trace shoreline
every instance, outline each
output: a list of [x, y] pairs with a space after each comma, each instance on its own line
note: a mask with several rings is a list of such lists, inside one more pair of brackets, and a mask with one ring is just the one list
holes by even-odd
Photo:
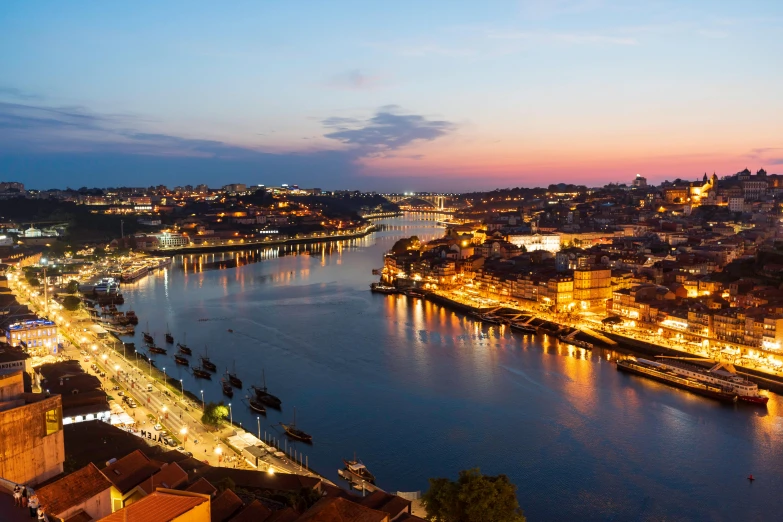
[[178, 255], [194, 254], [243, 250], [267, 246], [274, 246], [292, 244], [299, 244], [315, 242], [336, 242], [360, 238], [364, 237], [380, 229], [379, 225], [371, 224], [360, 231], [349, 234], [344, 234], [336, 236], [305, 237], [299, 238], [278, 239], [267, 241], [262, 240], [258, 241], [247, 241], [240, 243], [228, 243], [213, 245], [202, 245], [161, 249], [146, 251], [146, 253], [153, 255], [163, 255], [172, 257]]
[[[580, 334], [590, 337], [597, 348], [621, 352], [633, 355], [664, 355], [693, 357], [693, 354], [668, 347], [661, 346], [625, 336], [614, 332], [601, 331], [601, 334], [618, 343], [617, 345], [611, 345], [578, 328]], [[737, 373], [742, 375], [761, 387], [778, 394], [783, 395], [783, 377], [769, 374], [744, 366], [734, 365], [737, 369]], [[481, 313], [483, 309], [455, 301], [442, 295], [427, 293], [423, 298], [436, 304], [467, 314], [474, 312]], [[568, 326], [545, 319], [536, 317], [540, 321], [549, 322], [563, 326]], [[524, 313], [536, 316], [534, 312], [519, 310]]]

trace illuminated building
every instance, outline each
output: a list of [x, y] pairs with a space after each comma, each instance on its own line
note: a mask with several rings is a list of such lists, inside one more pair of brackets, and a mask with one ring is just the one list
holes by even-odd
[[581, 310], [591, 310], [604, 307], [606, 302], [611, 296], [611, 269], [607, 268], [601, 268], [585, 267], [574, 270], [574, 299]]
[[41, 319], [34, 320], [24, 321], [11, 324], [5, 328], [6, 342], [12, 346], [22, 346], [28, 349], [44, 347], [52, 351], [58, 344], [58, 332], [56, 324], [52, 321]]

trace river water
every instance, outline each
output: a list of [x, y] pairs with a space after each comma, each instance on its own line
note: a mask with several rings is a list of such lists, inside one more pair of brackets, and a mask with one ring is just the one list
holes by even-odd
[[[389, 491], [426, 490], [428, 477], [455, 476], [459, 470], [476, 467], [489, 474], [506, 473], [517, 486], [519, 500], [529, 520], [780, 520], [783, 516], [783, 399], [773, 394], [767, 409], [725, 405], [616, 371], [609, 352], [571, 349], [551, 338], [522, 336], [497, 326], [487, 327], [441, 306], [400, 296], [370, 294], [371, 270], [382, 266], [382, 256], [398, 238], [418, 235], [423, 241], [443, 235], [432, 215], [408, 215], [383, 221], [388, 229], [347, 243], [272, 247], [250, 251], [176, 257], [171, 267], [124, 287], [125, 309], [134, 309], [140, 317], [136, 346], [147, 323], [162, 345], [167, 324], [175, 337], [201, 352], [206, 345], [221, 371], [234, 365], [246, 386], [260, 383], [262, 367], [271, 392], [283, 399], [282, 413], [269, 409], [260, 430], [282, 437], [277, 423], [291, 420], [296, 406], [298, 426], [314, 436], [313, 446], [299, 445], [312, 467], [337, 482], [341, 458], [357, 454], [377, 476], [379, 486]], [[203, 388], [207, 401], [223, 399], [218, 380], [198, 381], [169, 357], [157, 355], [156, 364], [197, 394]], [[254, 433], [258, 421], [237, 392], [232, 402], [233, 417]], [[752, 484], [745, 479], [750, 472], [758, 479]]]

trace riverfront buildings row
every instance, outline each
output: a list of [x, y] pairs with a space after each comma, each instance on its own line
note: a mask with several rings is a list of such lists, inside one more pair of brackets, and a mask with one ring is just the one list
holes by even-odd
[[[738, 357], [762, 357], [775, 367], [783, 366], [783, 287], [783, 222], [777, 182], [762, 172], [754, 176], [746, 171], [728, 179], [707, 178], [703, 182], [652, 187], [638, 177], [631, 186], [612, 186], [601, 189], [574, 188], [531, 197], [498, 196], [499, 203], [517, 207], [465, 212], [447, 227], [444, 237], [424, 244], [401, 242], [385, 257], [383, 275], [385, 282], [401, 286], [419, 286], [475, 303], [515, 304], [564, 316], [564, 320], [602, 319], [613, 316], [662, 342], [734, 351]], [[738, 192], [753, 213], [734, 212], [722, 198], [727, 191]], [[671, 198], [672, 191], [687, 187], [687, 197]]]

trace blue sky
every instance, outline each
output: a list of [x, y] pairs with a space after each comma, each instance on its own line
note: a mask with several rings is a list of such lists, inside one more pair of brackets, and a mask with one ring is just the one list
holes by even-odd
[[781, 97], [783, 44], [776, 31], [783, 19], [782, 2], [615, 2], [611, 0], [326, 2], [39, 2], [7, 0], [0, 5], [0, 178], [20, 180], [33, 187], [97, 185], [211, 183], [239, 182], [391, 190], [479, 189], [540, 184], [540, 178], [599, 183], [629, 179], [638, 171], [653, 179], [695, 177], [706, 170], [726, 174], [747, 167], [773, 170], [783, 162], [783, 103]]

